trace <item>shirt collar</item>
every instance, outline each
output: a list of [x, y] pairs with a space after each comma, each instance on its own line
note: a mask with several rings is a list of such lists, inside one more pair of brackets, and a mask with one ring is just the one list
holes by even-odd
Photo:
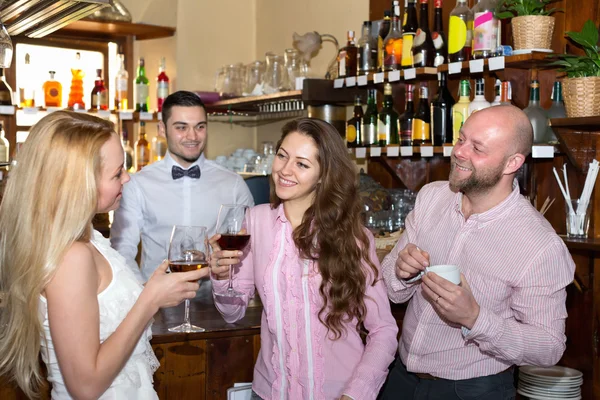
[[201, 172], [203, 168], [206, 160], [204, 153], [202, 153], [198, 159], [187, 168], [183, 168], [172, 156], [170, 152], [171, 151], [167, 151], [165, 156], [164, 159], [165, 165], [169, 171], [171, 170], [173, 166], [177, 166], [185, 170], [186, 170], [196, 165], [199, 165]]
[[[472, 214], [468, 219], [477, 222], [479, 227], [486, 223], [494, 220], [500, 217], [518, 201], [520, 197], [520, 188], [516, 177], [513, 181], [513, 190], [501, 203], [482, 213]], [[462, 205], [463, 193], [460, 192], [455, 195], [455, 210], [463, 216], [462, 209]]]
[[282, 222], [283, 223], [287, 223], [288, 221], [284, 210], [283, 203], [281, 203], [277, 208], [276, 220], [278, 220]]

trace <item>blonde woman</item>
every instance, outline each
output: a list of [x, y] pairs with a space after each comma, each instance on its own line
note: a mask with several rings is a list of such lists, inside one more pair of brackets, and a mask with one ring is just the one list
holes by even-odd
[[95, 214], [116, 209], [119, 205], [123, 185], [130, 179], [123, 167], [123, 152], [119, 138], [111, 122], [83, 114], [59, 111], [45, 117], [33, 127], [19, 154], [17, 166], [11, 172], [0, 209], [0, 291], [5, 292], [5, 307], [0, 314], [0, 374], [12, 378], [30, 398], [36, 398], [43, 381], [38, 360], [39, 352], [47, 366], [53, 399], [157, 399], [152, 383], [152, 374], [159, 365], [149, 344], [151, 319], [159, 308], [177, 305], [186, 298], [192, 298], [198, 288], [196, 281], [209, 273], [204, 270], [167, 275], [167, 262], [160, 266], [144, 287], [139, 284], [124, 260], [99, 233], [93, 230], [91, 222]]

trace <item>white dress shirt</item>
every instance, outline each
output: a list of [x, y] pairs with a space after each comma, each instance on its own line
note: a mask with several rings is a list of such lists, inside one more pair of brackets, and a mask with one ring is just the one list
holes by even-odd
[[[200, 166], [201, 174], [199, 180], [185, 176], [174, 181], [171, 172], [173, 166], [179, 166], [168, 151], [165, 158], [146, 167], [131, 176], [131, 180], [124, 186], [120, 206], [115, 212], [111, 232], [111, 245], [123, 255], [140, 280], [145, 282], [161, 262], [167, 258], [168, 247], [173, 225], [194, 225], [207, 227], [209, 237], [215, 233], [220, 204], [239, 204], [254, 205], [253, 198], [242, 177], [201, 156], [190, 168], [195, 165]], [[140, 237], [142, 242], [141, 269], [135, 261]]]

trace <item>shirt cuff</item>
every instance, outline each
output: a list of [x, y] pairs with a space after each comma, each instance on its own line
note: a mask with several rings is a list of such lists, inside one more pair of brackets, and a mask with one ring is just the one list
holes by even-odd
[[462, 327], [461, 331], [465, 340], [484, 341], [490, 341], [495, 337], [502, 332], [501, 326], [503, 321], [502, 318], [484, 308], [480, 308], [479, 316], [470, 331], [468, 328]]

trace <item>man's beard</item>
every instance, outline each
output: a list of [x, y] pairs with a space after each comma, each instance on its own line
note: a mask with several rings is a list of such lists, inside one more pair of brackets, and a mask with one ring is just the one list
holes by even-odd
[[467, 178], [459, 181], [456, 179], [452, 179], [453, 172], [456, 167], [456, 161], [453, 160], [451, 168], [449, 183], [451, 190], [455, 192], [459, 191], [465, 194], [476, 194], [485, 193], [495, 186], [503, 178], [504, 163], [500, 164], [497, 168], [479, 172], [471, 167], [471, 175]]

